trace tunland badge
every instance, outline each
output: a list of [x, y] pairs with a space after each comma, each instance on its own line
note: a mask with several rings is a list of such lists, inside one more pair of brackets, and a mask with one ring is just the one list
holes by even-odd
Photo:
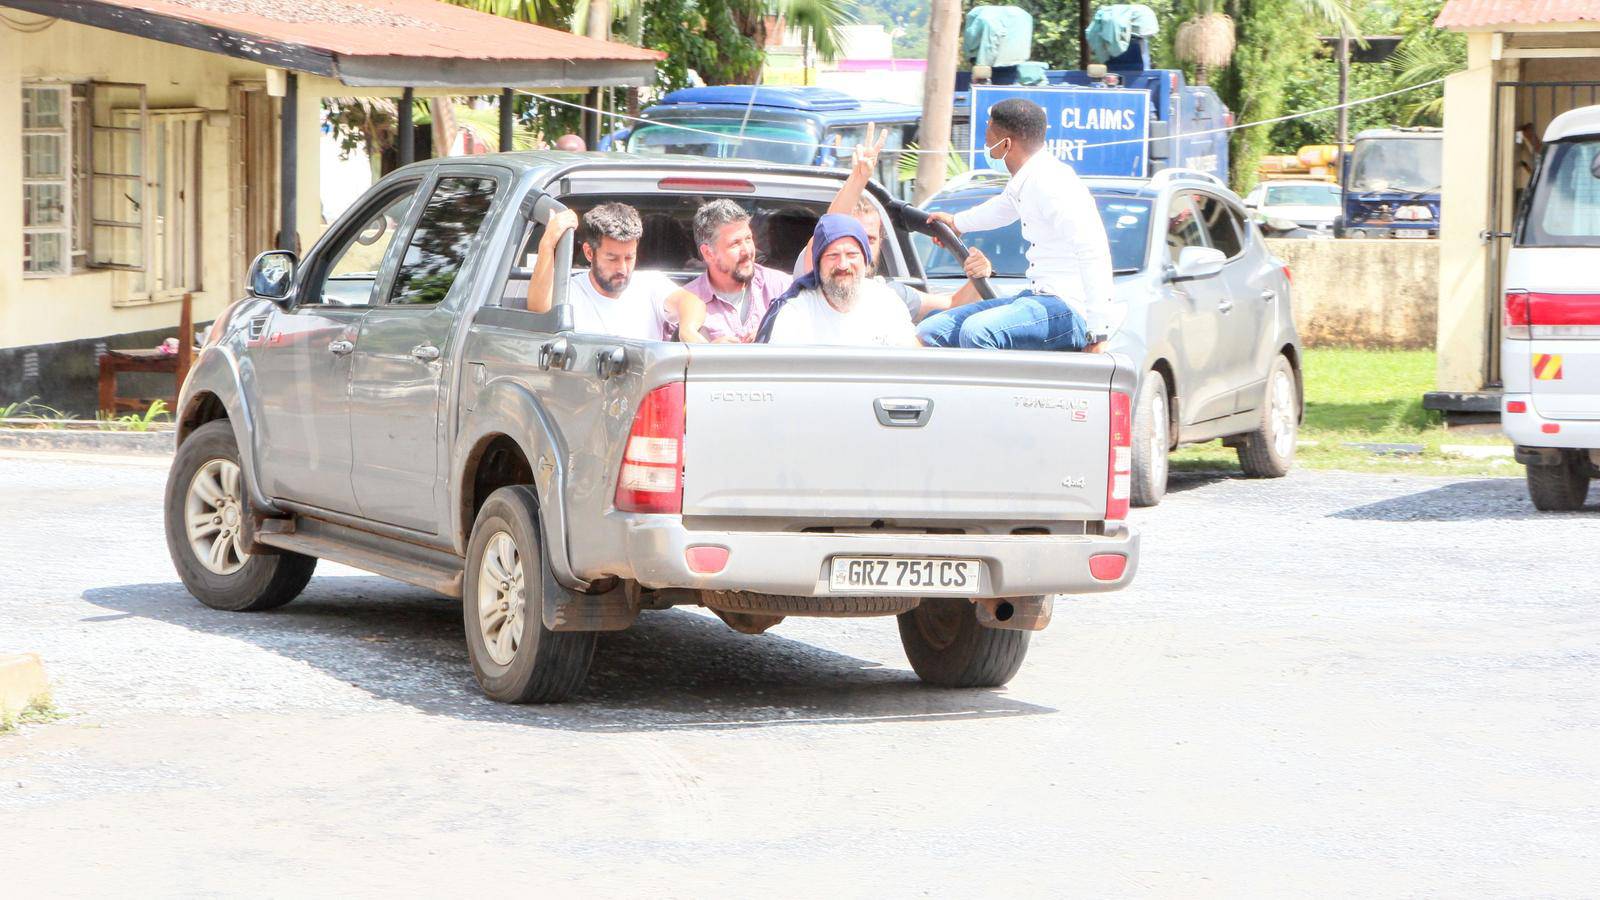
[[1089, 401], [1085, 398], [1051, 397], [1034, 397], [1018, 395], [1013, 397], [1015, 407], [1021, 409], [1059, 409], [1067, 412], [1072, 422], [1086, 422], [1089, 418]]
[[715, 402], [744, 403], [760, 403], [773, 402], [775, 396], [769, 391], [713, 391], [710, 395], [710, 401]]

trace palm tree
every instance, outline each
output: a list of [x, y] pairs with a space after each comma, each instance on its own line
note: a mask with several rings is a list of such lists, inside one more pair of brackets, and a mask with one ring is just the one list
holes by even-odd
[[[1398, 88], [1410, 87], [1437, 80], [1463, 68], [1465, 64], [1464, 52], [1459, 41], [1436, 40], [1432, 34], [1420, 32], [1403, 42], [1389, 62]], [[1436, 87], [1411, 93], [1402, 109], [1407, 118], [1407, 125], [1440, 125], [1443, 119], [1443, 89]], [[1450, 39], [1456, 35], [1445, 35]]]
[[[1174, 40], [1174, 53], [1179, 60], [1193, 65], [1196, 84], [1207, 84], [1210, 69], [1226, 67], [1231, 61], [1236, 45], [1233, 19], [1218, 7], [1216, 0], [1195, 0], [1192, 16], [1178, 27]], [[1352, 0], [1297, 0], [1299, 4], [1312, 19], [1364, 45], [1359, 36], [1359, 28], [1352, 9]]]
[[1179, 60], [1193, 65], [1195, 84], [1207, 85], [1210, 69], [1227, 67], [1232, 58], [1236, 44], [1233, 18], [1216, 9], [1214, 0], [1198, 0], [1192, 17], [1179, 25], [1174, 38], [1174, 53]]

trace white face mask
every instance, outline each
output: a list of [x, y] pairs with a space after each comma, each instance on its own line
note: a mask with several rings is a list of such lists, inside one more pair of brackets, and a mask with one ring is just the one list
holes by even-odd
[[989, 168], [1003, 172], [1009, 172], [1004, 161], [1004, 154], [998, 157], [994, 156], [994, 150], [1003, 144], [1007, 144], [1007, 151], [1009, 151], [1009, 146], [1010, 138], [1002, 138], [994, 143], [985, 146], [985, 157]]

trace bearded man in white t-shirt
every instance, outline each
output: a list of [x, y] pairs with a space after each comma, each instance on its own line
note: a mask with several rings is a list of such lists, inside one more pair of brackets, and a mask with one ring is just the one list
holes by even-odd
[[919, 347], [919, 343], [907, 306], [884, 283], [868, 278], [871, 264], [870, 240], [860, 221], [851, 216], [830, 212], [819, 219], [812, 239], [813, 271], [799, 278], [784, 297], [774, 300], [756, 340], [774, 344]]
[[[677, 286], [667, 275], [654, 270], [636, 270], [638, 244], [642, 234], [642, 222], [635, 208], [621, 203], [602, 203], [583, 215], [583, 253], [591, 268], [571, 273], [568, 288], [568, 305], [572, 308], [574, 331], [645, 340], [669, 340], [682, 299], [695, 297]], [[555, 256], [560, 239], [579, 224], [575, 213], [565, 209], [550, 218], [540, 242], [538, 255], [529, 283], [528, 310], [546, 313], [552, 306]]]

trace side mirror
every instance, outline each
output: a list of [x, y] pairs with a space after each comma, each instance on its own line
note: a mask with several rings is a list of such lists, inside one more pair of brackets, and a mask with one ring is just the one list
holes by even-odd
[[1225, 255], [1219, 249], [1189, 246], [1183, 248], [1171, 278], [1173, 282], [1191, 281], [1215, 275], [1221, 271], [1226, 261]]
[[277, 250], [260, 253], [251, 264], [247, 282], [249, 291], [252, 296], [282, 304], [286, 303], [291, 296], [294, 280], [297, 258], [293, 252]]
[[1258, 202], [1254, 199], [1246, 199], [1243, 204], [1245, 209], [1254, 210], [1259, 208]]

